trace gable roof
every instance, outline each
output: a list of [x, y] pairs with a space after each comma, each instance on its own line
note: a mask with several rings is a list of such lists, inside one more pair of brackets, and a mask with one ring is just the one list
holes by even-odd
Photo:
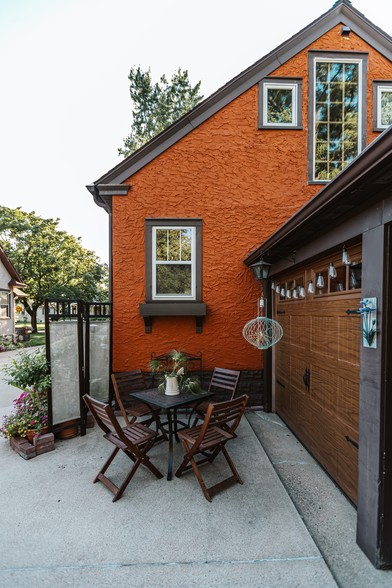
[[111, 196], [127, 194], [129, 187], [121, 184], [127, 179], [228, 104], [256, 84], [339, 23], [347, 26], [371, 46], [392, 61], [392, 38], [368, 20], [365, 16], [352, 6], [349, 0], [338, 0], [331, 9], [241, 73], [147, 143], [91, 184], [87, 188], [93, 196], [97, 205], [111, 212]]
[[[386, 186], [392, 186], [392, 125], [375, 140], [371, 143], [345, 168], [329, 183], [325, 186], [274, 233], [246, 257], [244, 263], [248, 266], [258, 261], [261, 256], [270, 263], [275, 264], [285, 260], [285, 266], [295, 251], [306, 245], [311, 245], [316, 235], [321, 236], [358, 211], [381, 200], [385, 195]], [[276, 266], [275, 270], [281, 269]]]
[[12, 286], [18, 286], [22, 287], [26, 286], [23, 284], [19, 275], [12, 263], [2, 248], [0, 246], [0, 261], [3, 265], [9, 274], [11, 278], [9, 285]]

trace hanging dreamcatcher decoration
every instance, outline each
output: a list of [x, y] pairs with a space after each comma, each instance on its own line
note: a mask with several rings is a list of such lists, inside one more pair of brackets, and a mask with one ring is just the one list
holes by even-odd
[[266, 349], [271, 347], [277, 343], [283, 336], [283, 328], [277, 321], [268, 318], [262, 315], [262, 311], [264, 307], [264, 299], [260, 297], [260, 302], [258, 306], [259, 310], [259, 315], [255, 318], [247, 322], [244, 327], [242, 333], [244, 338], [251, 344], [260, 349]]
[[[258, 306], [257, 317], [247, 322], [244, 327], [242, 333], [244, 338], [251, 344], [259, 349], [268, 349], [277, 343], [283, 337], [283, 328], [278, 322], [263, 315], [265, 303], [263, 294], [258, 302]], [[264, 281], [268, 278], [270, 264], [264, 261], [261, 256], [260, 261], [250, 266], [257, 280]]]

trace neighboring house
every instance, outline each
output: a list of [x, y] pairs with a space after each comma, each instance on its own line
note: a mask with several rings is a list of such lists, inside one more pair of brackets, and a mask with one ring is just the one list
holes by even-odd
[[26, 297], [25, 293], [20, 289], [26, 286], [22, 282], [20, 277], [9, 259], [1, 247], [0, 249], [0, 337], [5, 337], [13, 339], [15, 331], [15, 320], [14, 299], [17, 297]]
[[[375, 505], [385, 494], [375, 482], [382, 469], [380, 436], [385, 430], [380, 413], [363, 428], [366, 439], [361, 450], [361, 431], [358, 438], [358, 407], [368, 368], [377, 380], [383, 372], [374, 373], [370, 359], [361, 364], [359, 318], [344, 311], [358, 309], [362, 283], [368, 286], [379, 263], [362, 262], [362, 224], [352, 229], [349, 218], [340, 233], [337, 227], [350, 214], [364, 211], [368, 203], [360, 185], [338, 204], [328, 199], [357, 168], [358, 160], [374, 166], [373, 156], [357, 156], [392, 123], [392, 39], [358, 12], [347, 0], [340, 0], [322, 16], [224, 86], [173, 125], [88, 187], [96, 203], [109, 212], [111, 225], [111, 265], [113, 316], [113, 370], [146, 369], [150, 355], [175, 348], [203, 354], [203, 369], [210, 370], [215, 366], [242, 369], [252, 402], [278, 411], [353, 501], [359, 500], [358, 541], [375, 565], [392, 565], [392, 555], [385, 546], [387, 537], [391, 538], [392, 520], [381, 529], [381, 510]], [[262, 354], [242, 338], [242, 326], [256, 315], [260, 287], [246, 266], [258, 261], [267, 252], [278, 291], [268, 291], [268, 310], [285, 328], [284, 338], [274, 349]], [[293, 237], [291, 216], [299, 210], [298, 217], [306, 219]], [[356, 265], [341, 263], [343, 244]], [[264, 390], [257, 381], [266, 358]], [[286, 242], [270, 248], [281, 230]], [[377, 413], [384, 401], [379, 395], [371, 408]], [[336, 277], [328, 277], [330, 261], [338, 271]], [[377, 369], [382, 365], [379, 347], [375, 354]], [[328, 229], [332, 234], [319, 242], [318, 237]], [[357, 483], [359, 441], [359, 488]], [[363, 398], [370, 402], [368, 390]]]

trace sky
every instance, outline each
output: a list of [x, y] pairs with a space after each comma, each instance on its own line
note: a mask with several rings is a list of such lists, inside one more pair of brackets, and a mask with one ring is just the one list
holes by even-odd
[[[248, 0], [200, 0], [193, 2], [177, 0], [0, 0], [0, 205], [35, 213], [45, 218], [60, 218], [59, 228], [81, 239], [83, 247], [94, 251], [103, 262], [109, 261], [108, 215], [105, 210], [97, 206], [85, 186], [99, 178], [122, 160], [117, 154], [132, 124], [128, 77], [131, 67], [139, 65], [145, 70], [150, 67], [154, 82], [164, 73], [169, 77], [180, 67], [188, 70], [192, 85], [201, 80], [201, 92], [205, 98], [331, 8], [335, 0], [282, 0], [275, 2]], [[353, 0], [353, 6], [392, 37], [392, 0]]]

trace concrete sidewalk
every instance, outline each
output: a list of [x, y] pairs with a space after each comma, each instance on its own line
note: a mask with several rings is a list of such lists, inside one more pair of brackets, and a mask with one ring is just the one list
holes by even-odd
[[[18, 588], [52, 587], [56, 584], [72, 587], [183, 588], [295, 588], [360, 588], [392, 586], [392, 573], [375, 570], [355, 544], [355, 510], [275, 414], [255, 413], [243, 418], [237, 439], [228, 447], [245, 485], [236, 485], [216, 495], [211, 504], [206, 501], [192, 472], [170, 482], [154, 478], [148, 470], [140, 467], [120, 501], [112, 503], [112, 494], [100, 483], [93, 485], [92, 480], [111, 450], [98, 428], [88, 429], [87, 436], [56, 442], [56, 450], [26, 461], [12, 451], [7, 441], [0, 438], [0, 586]], [[167, 445], [159, 443], [150, 453], [152, 460], [164, 474], [167, 464]], [[130, 467], [129, 460], [123, 455], [117, 457], [109, 473], [120, 481]], [[181, 461], [181, 446], [175, 447], [175, 465]], [[212, 482], [213, 468], [206, 468], [205, 472], [208, 482]]]

